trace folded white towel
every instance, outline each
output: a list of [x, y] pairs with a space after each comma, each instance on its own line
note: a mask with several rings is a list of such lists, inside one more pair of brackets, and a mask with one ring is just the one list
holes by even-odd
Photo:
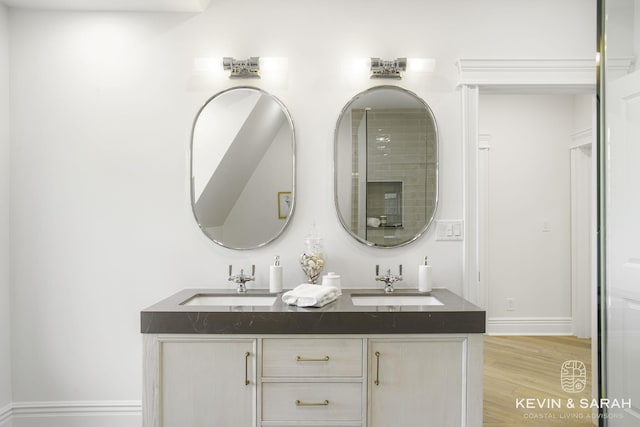
[[308, 284], [302, 284], [282, 295], [282, 301], [289, 305], [295, 305], [301, 307], [321, 307], [335, 300], [341, 294], [340, 290], [332, 286], [328, 286]]

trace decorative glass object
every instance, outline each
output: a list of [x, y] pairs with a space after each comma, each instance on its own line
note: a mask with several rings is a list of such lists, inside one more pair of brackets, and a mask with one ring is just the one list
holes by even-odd
[[305, 250], [300, 259], [300, 263], [304, 272], [307, 276], [309, 283], [316, 285], [324, 266], [324, 256], [322, 246], [322, 238], [316, 233], [315, 229], [308, 235], [304, 238]]

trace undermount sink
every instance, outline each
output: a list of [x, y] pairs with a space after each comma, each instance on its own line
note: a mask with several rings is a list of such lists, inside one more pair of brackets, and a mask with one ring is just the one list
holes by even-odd
[[434, 306], [444, 305], [436, 298], [429, 295], [410, 295], [396, 294], [374, 295], [359, 295], [355, 294], [350, 297], [354, 306], [423, 306], [427, 305]]
[[191, 306], [270, 306], [274, 304], [277, 297], [272, 295], [230, 295], [208, 294], [197, 294], [181, 303], [180, 305]]

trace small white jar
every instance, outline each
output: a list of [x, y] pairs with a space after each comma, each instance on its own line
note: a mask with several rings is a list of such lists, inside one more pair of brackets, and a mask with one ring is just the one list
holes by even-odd
[[334, 272], [328, 272], [327, 274], [322, 277], [322, 285], [325, 286], [331, 286], [336, 288], [341, 291], [341, 280], [340, 275], [339, 275]]

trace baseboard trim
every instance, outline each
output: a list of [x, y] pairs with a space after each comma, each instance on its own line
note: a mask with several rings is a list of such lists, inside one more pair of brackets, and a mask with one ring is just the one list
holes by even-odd
[[572, 318], [568, 317], [520, 317], [516, 318], [504, 317], [496, 317], [487, 319], [487, 335], [572, 335]]
[[[57, 402], [15, 402], [7, 408], [8, 418], [35, 417], [80, 416], [137, 415], [142, 415], [142, 406], [141, 401], [61, 401]], [[0, 423], [3, 420], [0, 412]]]
[[0, 408], [0, 425], [7, 421], [9, 421], [12, 415], [12, 404], [9, 404], [4, 407]]

